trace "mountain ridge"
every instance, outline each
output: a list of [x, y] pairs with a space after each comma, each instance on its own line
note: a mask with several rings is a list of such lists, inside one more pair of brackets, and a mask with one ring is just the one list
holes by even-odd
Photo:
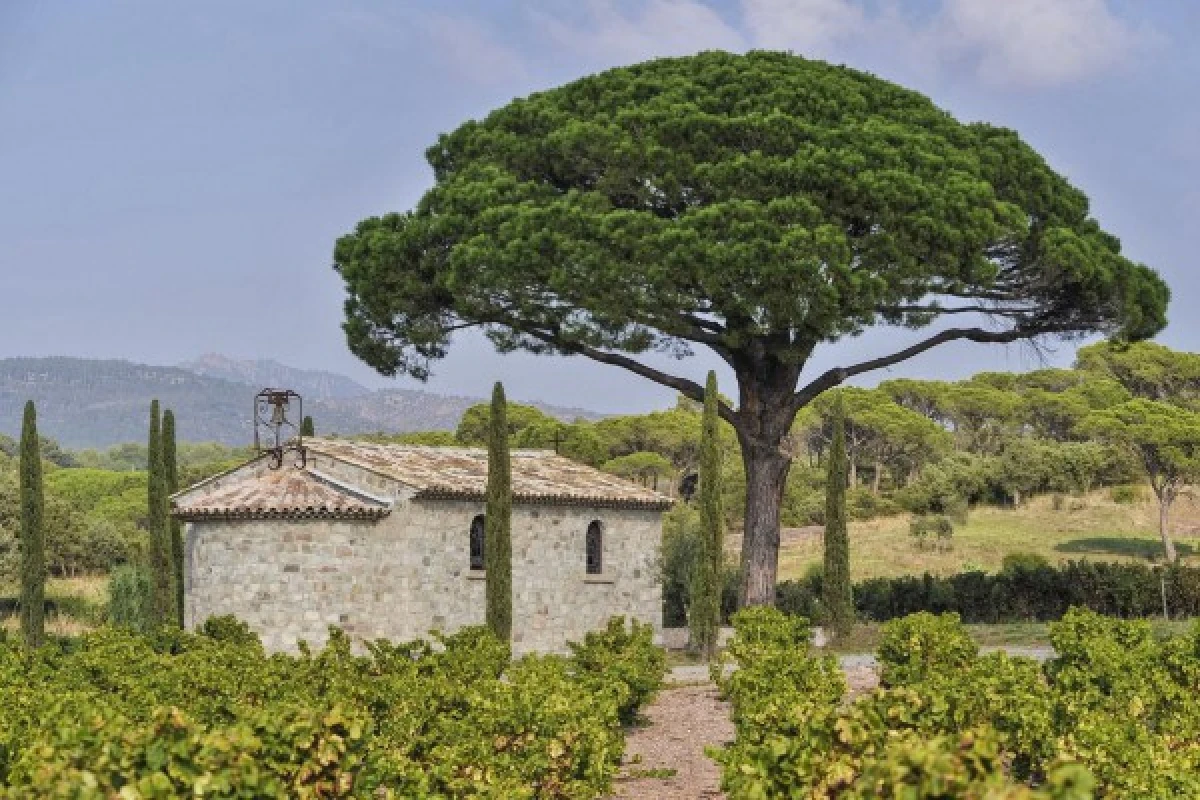
[[[313, 416], [318, 433], [350, 434], [454, 429], [466, 409], [487, 399], [410, 389], [369, 389], [338, 373], [293, 368], [268, 359], [241, 361], [212, 353], [184, 364], [199, 364], [202, 373], [180, 366], [154, 366], [121, 359], [93, 359], [69, 357], [17, 357], [0, 359], [0, 434], [19, 436], [24, 401], [33, 399], [38, 409], [39, 432], [72, 449], [102, 448], [145, 439], [150, 401], [156, 397], [176, 414], [179, 438], [183, 441], [216, 441], [232, 445], [246, 445], [252, 441], [251, 413], [254, 394], [275, 382], [259, 380], [268, 377], [297, 380], [311, 391], [303, 392], [305, 413]], [[600, 418], [601, 413], [530, 402], [559, 419]], [[243, 375], [243, 380], [232, 380], [221, 375]], [[297, 388], [284, 384], [272, 388]]]

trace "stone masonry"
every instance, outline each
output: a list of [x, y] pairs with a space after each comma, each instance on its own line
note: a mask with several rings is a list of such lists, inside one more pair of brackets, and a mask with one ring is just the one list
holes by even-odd
[[[229, 496], [273, 477], [258, 462], [176, 496], [176, 514], [187, 520], [185, 552], [186, 625], [193, 629], [210, 616], [232, 614], [250, 624], [270, 650], [294, 651], [299, 640], [322, 646], [330, 625], [345, 629], [353, 638], [404, 640], [425, 636], [431, 628], [448, 632], [485, 621], [485, 574], [469, 569], [469, 535], [472, 519], [485, 511], [482, 500], [422, 496], [420, 488], [316, 451], [310, 455], [307, 480], [322, 481], [321, 492], [333, 487], [344, 496], [336, 513], [324, 513], [310, 506], [290, 510], [261, 500], [223, 512], [203, 505], [224, 492]], [[567, 642], [603, 626], [611, 616], [629, 616], [661, 628], [661, 587], [659, 561], [662, 507], [614, 507], [614, 503], [552, 502], [513, 504], [513, 651], [565, 652]], [[603, 572], [597, 576], [585, 572], [585, 531], [594, 519], [603, 524]], [[514, 459], [514, 483], [522, 460]], [[289, 488], [293, 496], [306, 488]]]

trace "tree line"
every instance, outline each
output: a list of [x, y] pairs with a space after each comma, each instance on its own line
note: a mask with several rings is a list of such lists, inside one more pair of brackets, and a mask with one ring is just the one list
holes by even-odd
[[[151, 404], [147, 450], [148, 466], [144, 482], [144, 496], [146, 547], [123, 550], [109, 556], [129, 562], [117, 568], [109, 590], [113, 598], [110, 611], [114, 622], [139, 629], [183, 625], [184, 604], [182, 524], [170, 517], [169, 496], [181, 487], [177, 452], [175, 418], [170, 408], [161, 413], [157, 398]], [[25, 642], [38, 647], [45, 639], [45, 585], [49, 572], [47, 560], [47, 509], [44, 472], [46, 441], [38, 435], [36, 408], [32, 400], [26, 403], [18, 452], [17, 537], [20, 625]], [[70, 503], [71, 489], [77, 490], [76, 501], [87, 497], [94, 488], [88, 481], [67, 483], [67, 499], [57, 499], [60, 504]], [[139, 479], [106, 484], [137, 492]], [[101, 561], [96, 553], [88, 555]]]

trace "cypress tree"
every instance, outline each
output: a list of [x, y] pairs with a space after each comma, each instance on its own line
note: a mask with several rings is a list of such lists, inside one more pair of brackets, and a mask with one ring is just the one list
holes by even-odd
[[159, 408], [159, 403], [156, 398], [152, 403], [148, 447], [148, 474], [147, 513], [150, 543], [149, 552], [149, 565], [151, 577], [151, 619], [154, 626], [171, 625], [174, 619], [175, 599], [173, 588], [170, 536], [167, 513], [166, 485]]
[[303, 419], [301, 424], [300, 433], [301, 437], [311, 437], [315, 436], [315, 428], [313, 420], [310, 415], [306, 415]]
[[826, 513], [824, 535], [824, 561], [823, 596], [828, 624], [834, 636], [841, 637], [847, 634], [854, 625], [854, 609], [849, 570], [849, 547], [846, 504], [848, 469], [845, 439], [845, 414], [842, 396], [838, 393], [833, 400], [833, 433], [828, 462], [826, 493]]
[[506, 416], [506, 402], [502, 383], [496, 382], [491, 403], [488, 436], [488, 469], [485, 518], [486, 622], [489, 629], [501, 640], [507, 642], [511, 640], [512, 618], [511, 469]]
[[164, 502], [168, 519], [170, 546], [172, 590], [175, 601], [174, 614], [175, 625], [183, 626], [184, 598], [182, 523], [169, 515], [169, 496], [179, 490], [175, 421], [174, 412], [168, 409], [163, 412], [162, 426], [163, 469], [165, 488]]
[[44, 532], [43, 528], [44, 502], [40, 445], [36, 424], [36, 413], [33, 401], [28, 401], [25, 406], [20, 447], [19, 466], [21, 570], [20, 617], [22, 634], [28, 647], [38, 647], [44, 642], [45, 578]]
[[724, 535], [720, 487], [721, 457], [719, 446], [719, 428], [717, 382], [715, 372], [709, 371], [707, 379], [703, 409], [697, 496], [700, 524], [700, 540], [699, 555], [694, 570], [689, 621], [693, 647], [699, 650], [710, 660], [715, 656], [720, 622]]

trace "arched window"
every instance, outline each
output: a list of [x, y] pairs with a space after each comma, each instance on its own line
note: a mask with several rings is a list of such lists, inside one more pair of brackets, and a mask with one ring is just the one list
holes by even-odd
[[478, 515], [473, 518], [470, 527], [470, 540], [469, 544], [470, 556], [470, 570], [485, 570], [484, 546], [485, 538], [485, 515]]
[[594, 520], [588, 526], [586, 533], [586, 573], [590, 575], [598, 575], [603, 573], [603, 524], [598, 520]]

